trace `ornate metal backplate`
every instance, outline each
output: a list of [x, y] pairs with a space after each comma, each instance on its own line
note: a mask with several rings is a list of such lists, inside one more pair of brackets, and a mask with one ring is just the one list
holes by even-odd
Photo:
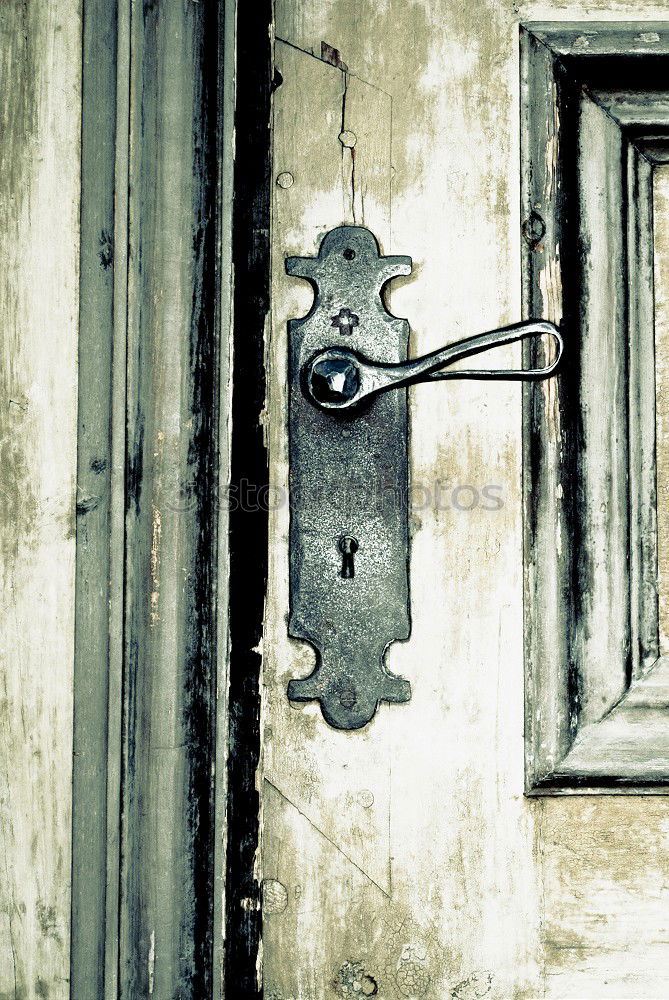
[[[289, 321], [290, 549], [290, 636], [308, 641], [316, 651], [316, 667], [308, 678], [291, 680], [287, 695], [294, 701], [319, 700], [326, 722], [338, 729], [359, 729], [372, 719], [380, 702], [407, 702], [411, 696], [409, 681], [389, 673], [384, 664], [385, 651], [391, 642], [409, 638], [408, 583], [408, 542], [407, 391], [405, 387], [373, 397], [358, 409], [333, 412], [316, 408], [305, 393], [305, 370], [312, 356], [324, 349], [342, 344], [374, 361], [397, 364], [407, 359], [409, 323], [386, 312], [381, 289], [393, 277], [411, 273], [410, 256], [381, 257], [375, 236], [366, 228], [345, 226], [332, 230], [323, 238], [317, 258], [287, 257], [286, 272], [309, 280], [315, 288], [315, 303], [306, 317]], [[326, 374], [336, 392], [348, 373], [334, 369]]]

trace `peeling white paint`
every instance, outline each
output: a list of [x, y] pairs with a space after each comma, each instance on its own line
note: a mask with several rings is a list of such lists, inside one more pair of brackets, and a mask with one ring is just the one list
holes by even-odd
[[155, 956], [155, 931], [152, 931], [150, 937], [150, 943], [148, 957], [148, 972], [149, 994], [153, 996], [154, 988]]

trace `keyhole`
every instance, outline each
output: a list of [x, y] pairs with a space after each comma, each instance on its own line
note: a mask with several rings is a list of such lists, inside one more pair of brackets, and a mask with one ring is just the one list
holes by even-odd
[[340, 538], [339, 543], [339, 549], [342, 554], [342, 560], [341, 577], [345, 579], [350, 579], [354, 577], [354, 556], [358, 549], [358, 542], [354, 537], [346, 535]]

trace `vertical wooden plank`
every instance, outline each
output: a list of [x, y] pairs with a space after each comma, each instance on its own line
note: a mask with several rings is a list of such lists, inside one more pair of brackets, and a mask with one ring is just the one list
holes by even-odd
[[[535, 996], [541, 956], [537, 944], [540, 913], [531, 806], [522, 800], [522, 606], [519, 467], [520, 395], [517, 386], [424, 386], [412, 391], [411, 470], [415, 493], [411, 563], [413, 636], [387, 653], [390, 670], [411, 678], [414, 695], [408, 706], [383, 706], [365, 732], [332, 733], [313, 706], [291, 708], [285, 701], [285, 680], [308, 673], [313, 655], [286, 639], [287, 582], [286, 509], [272, 512], [269, 589], [263, 647], [266, 655], [267, 776], [293, 771], [290, 795], [278, 784], [264, 783], [264, 964], [267, 995], [312, 1000], [368, 993], [399, 1000], [404, 997]], [[411, 319], [413, 355], [520, 316], [517, 236], [508, 216], [518, 181], [513, 139], [516, 33], [497, 6], [476, 17], [446, 1], [430, 8], [394, 3], [333, 6], [316, 1], [298, 6], [287, 2], [277, 5], [279, 32], [294, 46], [317, 53], [321, 39], [338, 48], [353, 77], [392, 95], [392, 237], [383, 250], [413, 255], [415, 273], [392, 292], [392, 312]], [[340, 221], [341, 181], [335, 173], [339, 157], [325, 119], [330, 106], [312, 107], [315, 86], [296, 86], [295, 125], [286, 138], [277, 122], [275, 171], [295, 172], [295, 185], [275, 191], [274, 300], [269, 403], [273, 484], [285, 485], [285, 319], [303, 313], [312, 300], [308, 288], [291, 290], [283, 276], [283, 254], [314, 250], [321, 233]], [[483, 488], [502, 483], [503, 503], [486, 509]], [[386, 224], [380, 212], [368, 219], [365, 198], [365, 222], [379, 228]], [[380, 136], [378, 113], [368, 120], [368, 135]], [[390, 776], [386, 798], [379, 763], [385, 761]], [[296, 170], [310, 167], [299, 190]], [[344, 209], [350, 207], [344, 173]], [[474, 493], [482, 502], [466, 510]]]
[[0, 362], [0, 493], [2, 497], [0, 537], [0, 995], [10, 998], [69, 997], [73, 644], [74, 626], [79, 210], [81, 83], [81, 6], [79, 0], [3, 4], [0, 16], [0, 135], [0, 309], [2, 313], [2, 356]]
[[[555, 998], [652, 997], [666, 993], [667, 944], [660, 913], [666, 904], [663, 888], [667, 878], [662, 861], [667, 817], [665, 801], [603, 796], [595, 801], [577, 796], [569, 800], [544, 801], [539, 805], [537, 848], [542, 874], [542, 913], [541, 936], [546, 958], [542, 995]], [[631, 487], [639, 492], [632, 500], [631, 515], [639, 518], [632, 531], [647, 530], [649, 512], [642, 506], [652, 501], [654, 491], [648, 461], [655, 429], [648, 427], [654, 376], [648, 333], [652, 328], [652, 291], [648, 268], [651, 245], [648, 164], [637, 162], [635, 204], [629, 204], [628, 257], [630, 288], [630, 381]], [[602, 204], [611, 199], [606, 176], [602, 176], [601, 144], [584, 142], [584, 169], [591, 169], [593, 178], [599, 173]], [[652, 566], [652, 554], [647, 565], [635, 569], [637, 609], [641, 628], [652, 623], [653, 613], [643, 602], [644, 575]], [[614, 257], [598, 265], [609, 283], [616, 280], [619, 263]], [[593, 45], [597, 26], [592, 25], [580, 37], [584, 49]], [[593, 380], [610, 391], [610, 378], [597, 371]], [[579, 260], [569, 257], [571, 274], [579, 279]], [[564, 17], [580, 16], [572, 5], [564, 4]], [[635, 42], [651, 39], [653, 34], [634, 31]], [[604, 17], [614, 17], [607, 2], [598, 5]], [[555, 18], [555, 7], [541, 9], [543, 17]], [[538, 6], [530, 3], [526, 9], [529, 16], [537, 13]], [[609, 417], [611, 426], [620, 424], [612, 411]], [[642, 656], [644, 637], [640, 634], [639, 660]], [[596, 187], [590, 193], [591, 205], [596, 198]], [[614, 296], [602, 307], [610, 310]], [[564, 131], [565, 117], [561, 114], [560, 125]], [[649, 14], [659, 9], [649, 4]]]
[[[222, 42], [219, 63], [219, 170], [218, 183], [220, 267], [221, 274], [218, 325], [220, 341], [219, 370], [218, 482], [219, 486], [218, 563], [217, 609], [218, 613], [217, 654], [215, 777], [215, 811], [213, 930], [213, 1000], [224, 1000], [226, 995], [225, 976], [227, 891], [226, 878], [228, 843], [227, 807], [228, 803], [229, 718], [231, 703], [229, 696], [230, 674], [230, 578], [225, 579], [225, 570], [230, 564], [229, 504], [222, 502], [231, 479], [231, 460], [234, 274], [232, 237], [235, 206], [235, 137], [237, 22], [237, 0], [223, 0], [221, 15]], [[264, 589], [265, 581], [261, 574], [260, 589]], [[251, 947], [258, 947], [258, 942], [254, 941]]]
[[73, 827], [71, 996], [77, 1000], [104, 996], [105, 966], [107, 861], [108, 719], [111, 662], [109, 654], [111, 449], [111, 383], [114, 322], [114, 195], [116, 120], [117, 31], [116, 3], [89, 2], [84, 9], [83, 60], [81, 222], [81, 270], [80, 279], [76, 601], [74, 687]]
[[655, 291], [656, 311], [655, 316], [657, 435], [657, 508], [659, 604], [660, 646], [662, 654], [669, 652], [669, 167], [660, 166], [655, 169], [653, 185], [654, 201]]
[[[266, 333], [269, 309], [270, 271], [270, 146], [272, 67], [272, 0], [260, 0], [253, 4], [236, 4], [236, 81], [234, 191], [232, 249], [233, 312], [229, 522], [228, 685], [226, 855], [225, 933], [223, 994], [228, 998], [238, 995], [261, 998], [260, 973], [261, 928], [259, 864], [260, 800], [257, 771], [260, 755], [260, 693], [268, 551], [268, 519], [266, 506], [258, 501], [268, 483], [265, 395]], [[249, 488], [251, 503], [241, 502], [240, 491]]]
[[579, 289], [579, 327], [572, 328], [579, 338], [580, 367], [577, 481], [577, 519], [571, 524], [581, 543], [575, 553], [575, 583], [578, 588], [578, 606], [574, 609], [572, 654], [579, 671], [578, 714], [579, 726], [594, 722], [623, 694], [629, 682], [630, 654], [630, 615], [628, 473], [628, 308], [625, 192], [627, 188], [626, 159], [620, 127], [585, 94], [581, 99], [579, 115], [578, 179], [582, 283]]
[[124, 662], [126, 463], [129, 238], [128, 240], [130, 190], [128, 182], [129, 167], [131, 33], [131, 0], [117, 0], [117, 62], [114, 221], [113, 347], [112, 351], [110, 445], [111, 473], [110, 477], [109, 640], [107, 755], [107, 872], [105, 899], [105, 1000], [118, 1000], [120, 973], [119, 950], [121, 879], [121, 831]]
[[369, 227], [386, 247], [389, 243], [391, 231], [391, 194], [392, 172], [389, 168], [391, 161], [392, 117], [392, 100], [390, 95], [352, 75], [346, 74], [343, 108], [342, 143], [355, 142], [350, 148], [343, 144], [343, 163], [349, 166], [349, 176], [345, 180], [345, 191], [348, 195], [346, 217], [355, 224]]
[[[391, 665], [412, 679], [413, 702], [394, 714], [389, 752], [392, 760], [392, 894], [389, 902], [295, 809], [271, 788], [265, 790], [265, 831], [273, 813], [274, 835], [266, 847], [272, 880], [266, 899], [267, 948], [282, 934], [284, 957], [265, 957], [286, 978], [267, 984], [270, 997], [315, 998], [377, 993], [384, 997], [521, 998], [650, 997], [665, 990], [666, 940], [662, 915], [667, 816], [661, 803], [607, 797], [539, 802], [522, 799], [522, 617], [519, 491], [521, 406], [516, 387], [451, 387], [415, 389], [412, 423], [413, 482], [503, 483], [502, 511], [435, 509], [429, 502], [415, 512], [412, 566], [414, 633], [408, 645], [391, 651]], [[519, 316], [519, 270], [522, 224], [535, 206], [533, 198], [519, 213], [517, 145], [518, 18], [621, 18], [610, 0], [598, 0], [586, 10], [572, 0], [548, 4], [486, 2], [475, 9], [447, 0], [432, 4], [295, 2], [277, 3], [277, 33], [303, 50], [318, 54], [323, 39], [338, 49], [353, 73], [393, 94], [393, 251], [413, 254], [415, 274], [393, 294], [395, 313], [411, 317], [415, 352]], [[580, 264], [570, 254], [578, 249], [578, 208], [566, 232], [548, 233], [545, 257], [536, 245], [536, 303], [549, 318], [561, 320], [564, 284], [572, 323]], [[536, 463], [556, 461], [542, 482], [541, 501], [568, 512], [575, 497], [560, 495], [562, 470], [571, 473], [574, 441], [561, 436], [563, 410], [555, 390], [546, 388], [537, 404], [551, 428], [553, 455], [535, 455]], [[272, 567], [265, 650], [285, 635], [285, 531], [272, 534]], [[570, 585], [567, 518], [557, 534], [543, 534], [544, 554], [565, 557], [555, 574], [556, 608]], [[560, 118], [543, 119], [553, 138], [559, 129], [570, 153], [567, 185], [575, 189], [577, 118], [563, 105]], [[547, 636], [537, 652], [567, 649], [569, 624], [555, 612], [542, 620]], [[541, 214], [554, 194], [553, 145], [536, 196]], [[301, 654], [285, 645], [276, 658], [285, 675], [309, 667]], [[295, 740], [306, 756], [317, 739], [318, 719]], [[568, 409], [580, 374], [576, 360], [561, 404]], [[634, 15], [666, 15], [660, 4], [642, 0]], [[284, 453], [273, 449], [273, 475], [282, 482]], [[310, 210], [336, 213], [338, 191], [325, 206], [309, 200]], [[281, 385], [283, 356], [278, 349], [270, 377]], [[280, 407], [269, 422], [281, 433]], [[570, 719], [559, 720], [568, 744]], [[590, 45], [590, 25], [581, 45]]]
[[578, 726], [596, 722], [621, 697], [634, 674], [654, 659], [656, 629], [653, 612], [654, 545], [652, 397], [652, 283], [649, 279], [649, 177], [631, 161], [621, 125], [598, 105], [597, 97], [579, 84], [579, 66], [563, 66], [549, 47], [530, 30], [523, 32], [523, 212], [525, 292], [527, 313], [552, 317], [556, 305], [567, 347], [560, 376], [543, 386], [526, 389], [525, 559], [526, 563], [528, 775], [529, 788], [555, 767], [571, 744]]
[[160, 5], [132, 3], [130, 31], [131, 59], [129, 178], [129, 228], [126, 481], [124, 718], [119, 996], [129, 999], [139, 996], [201, 998], [213, 989], [214, 728], [216, 669], [216, 614], [218, 367], [217, 139], [219, 26], [217, 6], [169, 1]]
[[[313, 894], [311, 906], [326, 886], [307, 885], [290, 863], [300, 827], [311, 824], [312, 833], [353, 878], [382, 900], [390, 892], [390, 761], [387, 751], [388, 718], [364, 733], [335, 732], [323, 723], [317, 704], [295, 708], [285, 696], [290, 677], [308, 675], [314, 652], [306, 643], [288, 641], [283, 621], [277, 628], [268, 622], [263, 774], [265, 806], [263, 816], [266, 963], [264, 968], [266, 988], [288, 990], [290, 972], [284, 960], [296, 927], [294, 921], [304, 919], [302, 889]], [[277, 178], [290, 174], [295, 181], [287, 188], [274, 184], [273, 219], [273, 313], [271, 349], [272, 363], [279, 364], [287, 349], [287, 320], [307, 313], [314, 293], [307, 284], [285, 275], [285, 255], [317, 253], [321, 237], [331, 227], [344, 223], [372, 226], [385, 251], [390, 237], [390, 99], [387, 94], [304, 52], [278, 41], [274, 58], [283, 82], [274, 97], [274, 165]], [[272, 383], [269, 405], [274, 418], [270, 428], [270, 450], [275, 463], [270, 528], [273, 538], [288, 532], [288, 512], [287, 497], [287, 460], [283, 427], [286, 399], [283, 385]], [[275, 563], [278, 552], [271, 549], [269, 601], [288, 601], [287, 565]], [[290, 896], [285, 913], [272, 913], [271, 892]], [[365, 494], [365, 484], [358, 483], [351, 490], [351, 503], [375, 502]], [[318, 980], [319, 968], [316, 954], [308, 974]]]
[[[572, 352], [558, 379], [524, 388], [523, 466], [524, 554], [526, 785], [530, 788], [563, 758], [573, 736], [575, 685], [570, 659], [572, 533], [569, 529], [569, 515], [575, 503], [575, 441], [564, 415], [573, 412], [578, 378], [577, 356]], [[565, 319], [575, 329], [574, 281], [578, 281], [577, 258], [568, 252], [569, 266], [564, 267], [565, 247], [573, 247], [578, 229], [575, 189], [578, 96], [546, 46], [531, 32], [521, 27], [521, 190], [523, 305], [526, 317], [541, 316], [563, 326]], [[567, 334], [567, 350], [576, 338]]]
[[627, 205], [628, 209], [628, 249], [627, 253], [629, 284], [628, 294], [629, 360], [629, 471], [630, 519], [631, 673], [636, 679], [656, 661], [660, 653], [658, 607], [658, 537], [656, 443], [656, 372], [654, 248], [653, 165], [631, 145], [628, 151]]

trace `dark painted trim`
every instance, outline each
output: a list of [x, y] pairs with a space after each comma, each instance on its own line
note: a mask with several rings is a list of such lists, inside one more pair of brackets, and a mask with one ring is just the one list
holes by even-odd
[[215, 810], [214, 781], [217, 652], [218, 410], [219, 399], [218, 106], [220, 26], [218, 4], [147, 3], [132, 4], [131, 30], [127, 388], [122, 797], [119, 947], [119, 996], [128, 1000], [154, 992], [190, 1000], [208, 998], [213, 991]]
[[[239, 3], [237, 17], [236, 136], [233, 223], [234, 311], [232, 401], [231, 484], [246, 482], [260, 488], [268, 484], [269, 468], [261, 416], [265, 402], [264, 340], [270, 293], [270, 144], [272, 61], [271, 42], [272, 0], [260, 0], [253, 4]], [[261, 988], [257, 982], [257, 960], [261, 932], [260, 887], [254, 871], [259, 840], [259, 798], [256, 773], [260, 756], [260, 653], [256, 651], [262, 637], [268, 554], [268, 514], [260, 505], [253, 511], [230, 505], [229, 631], [230, 635], [229, 732], [226, 891], [225, 997], [241, 998], [261, 997]]]
[[[238, 9], [235, 195], [232, 210], [232, 274], [220, 274], [221, 252], [231, 237], [222, 176], [231, 169], [231, 35], [236, 5], [85, 0], [84, 65], [79, 481], [82, 490], [78, 527], [72, 990], [73, 1000], [149, 995], [149, 955], [155, 947], [155, 991], [197, 1000], [220, 996], [214, 965], [218, 902], [214, 880], [217, 851], [215, 768], [217, 740], [225, 739], [224, 713], [216, 723], [217, 669], [226, 630], [219, 621], [229, 568], [229, 689], [225, 881], [224, 996], [236, 999], [262, 995], [255, 976], [261, 931], [260, 888], [254, 874], [259, 837], [260, 655], [268, 555], [268, 513], [230, 510], [229, 566], [218, 566], [219, 470], [226, 450], [224, 369], [229, 319], [221, 282], [233, 286], [234, 325], [232, 387], [231, 482], [268, 483], [268, 461], [261, 420], [265, 397], [264, 336], [269, 304], [269, 193], [272, 0]], [[161, 571], [178, 596], [174, 619], [149, 623], [152, 520], [165, 498], [165, 475], [173, 470], [189, 490], [184, 507], [169, 526], [164, 506], [163, 527], [179, 560], [165, 558]], [[123, 604], [124, 653], [111, 689], [109, 599]], [[179, 414], [172, 463], [162, 465], [156, 454], [156, 435], [171, 414]], [[176, 745], [163, 748], [156, 737], [169, 704], [175, 706]], [[161, 784], [155, 753], [179, 755], [175, 784]], [[180, 170], [178, 197], [164, 195]], [[177, 323], [171, 339], [161, 339], [165, 328]], [[120, 732], [108, 733], [112, 716]], [[176, 306], [162, 307], [174, 292]], [[112, 511], [125, 506], [125, 521]], [[114, 265], [114, 227], [119, 235]]]
[[563, 774], [557, 771], [536, 782], [537, 783], [526, 793], [531, 796], [538, 796], [544, 794], [567, 794], [582, 791], [593, 793], [600, 792], [604, 793], [617, 791], [628, 794], [636, 791], [648, 793], [666, 794], [669, 789], [669, 777], [656, 779], [650, 778], [626, 777], [604, 777], [587, 774], [579, 775]]

